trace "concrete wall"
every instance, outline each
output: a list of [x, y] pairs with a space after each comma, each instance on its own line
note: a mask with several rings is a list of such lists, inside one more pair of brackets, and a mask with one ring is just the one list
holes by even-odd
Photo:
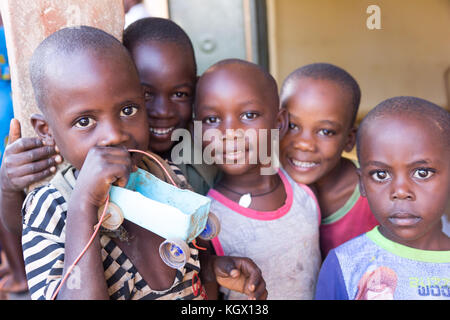
[[[358, 119], [379, 102], [390, 97], [400, 95], [412, 95], [421, 97], [448, 108], [444, 80], [444, 72], [450, 65], [450, 0], [329, 0], [268, 0], [269, 17], [269, 41], [271, 56], [271, 69], [279, 84], [295, 68], [313, 62], [329, 62], [344, 68], [356, 78], [362, 88], [362, 99], [361, 108]], [[366, 25], [366, 20], [371, 15], [365, 12], [369, 5], [378, 5], [381, 10], [381, 30], [369, 30]]]

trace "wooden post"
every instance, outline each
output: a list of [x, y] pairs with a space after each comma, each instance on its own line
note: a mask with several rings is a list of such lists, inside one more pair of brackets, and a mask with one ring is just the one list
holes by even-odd
[[68, 26], [86, 25], [96, 27], [105, 31], [122, 40], [124, 17], [123, 0], [0, 0], [0, 7], [4, 24], [10, 69], [14, 115], [20, 122], [22, 126], [22, 137], [36, 136], [30, 122], [30, 114], [39, 113], [29, 77], [29, 61], [34, 50], [45, 38], [56, 31]]

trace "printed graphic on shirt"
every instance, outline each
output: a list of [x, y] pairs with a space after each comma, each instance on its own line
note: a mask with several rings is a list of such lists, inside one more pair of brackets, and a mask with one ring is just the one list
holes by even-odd
[[450, 298], [450, 277], [444, 277], [434, 276], [432, 277], [409, 277], [409, 285], [411, 289], [416, 291], [419, 296], [424, 297], [441, 297]]
[[358, 291], [355, 300], [393, 300], [398, 278], [394, 270], [390, 269], [389, 267], [381, 266], [372, 271], [368, 271], [363, 275], [358, 284]]

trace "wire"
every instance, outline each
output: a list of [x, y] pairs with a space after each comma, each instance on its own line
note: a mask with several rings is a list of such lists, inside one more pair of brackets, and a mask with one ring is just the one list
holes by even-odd
[[196, 244], [196, 239], [194, 239], [193, 241], [192, 239], [192, 243], [194, 247], [200, 250], [202, 250], [206, 251], [207, 249], [208, 248], [201, 247]]
[[108, 206], [109, 200], [109, 195], [108, 193], [103, 212], [95, 229], [90, 239], [82, 251], [68, 269], [60, 284], [59, 285], [51, 298], [51, 301], [55, 299], [58, 293], [65, 282], [70, 275], [73, 269], [78, 262], [85, 253], [92, 243], [97, 234], [104, 219], [106, 211]]
[[154, 161], [158, 163], [163, 170], [165, 174], [166, 174], [170, 181], [174, 186], [178, 186], [177, 185], [174, 181], [169, 173], [165, 168], [163, 164], [153, 155], [149, 153], [145, 152], [141, 150], [134, 149], [130, 149], [127, 151], [131, 152], [135, 152], [143, 154], [154, 160]]

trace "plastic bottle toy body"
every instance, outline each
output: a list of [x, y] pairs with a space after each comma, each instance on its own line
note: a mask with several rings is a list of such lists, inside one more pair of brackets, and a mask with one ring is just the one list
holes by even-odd
[[[110, 201], [107, 211], [111, 216], [101, 224], [104, 228], [115, 230], [120, 226], [124, 218], [166, 239], [160, 246], [160, 254], [165, 263], [174, 268], [178, 268], [184, 265], [189, 257], [189, 248], [186, 243], [190, 243], [198, 236], [206, 239], [210, 239], [217, 235], [219, 227], [217, 218], [209, 219], [210, 199], [186, 189], [180, 189], [157, 178], [146, 171], [139, 169], [131, 174], [126, 188], [111, 186], [110, 195]], [[99, 213], [104, 210], [101, 206]]]

